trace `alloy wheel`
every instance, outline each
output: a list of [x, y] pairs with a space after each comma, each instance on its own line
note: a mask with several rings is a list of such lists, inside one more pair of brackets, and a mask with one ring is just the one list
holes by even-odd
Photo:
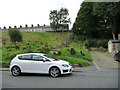
[[21, 72], [19, 68], [20, 67], [13, 67], [11, 72], [12, 72], [13, 77], [14, 76], [17, 76], [21, 74]]
[[54, 67], [50, 69], [50, 75], [53, 77], [58, 77], [60, 74], [60, 70], [58, 68]]

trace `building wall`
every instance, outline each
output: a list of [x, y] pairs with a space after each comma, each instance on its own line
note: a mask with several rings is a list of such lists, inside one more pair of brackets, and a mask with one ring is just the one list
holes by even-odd
[[118, 34], [118, 38], [120, 41], [120, 34]]
[[49, 27], [34, 27], [32, 28], [20, 28], [20, 31], [25, 31], [28, 32], [26, 31], [37, 32], [44, 32], [53, 30]]

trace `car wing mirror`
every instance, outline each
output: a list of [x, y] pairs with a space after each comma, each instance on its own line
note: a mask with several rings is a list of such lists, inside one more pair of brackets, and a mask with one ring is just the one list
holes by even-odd
[[51, 61], [45, 58], [43, 58], [43, 62], [49, 61]]

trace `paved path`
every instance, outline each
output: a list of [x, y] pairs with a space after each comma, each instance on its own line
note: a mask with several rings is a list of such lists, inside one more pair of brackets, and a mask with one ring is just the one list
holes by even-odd
[[93, 51], [95, 52], [91, 52], [91, 54], [92, 58], [97, 65], [99, 66], [97, 67], [104, 68], [119, 68], [118, 62], [114, 60], [114, 57], [113, 59], [114, 55], [112, 54], [107, 52], [103, 52]]

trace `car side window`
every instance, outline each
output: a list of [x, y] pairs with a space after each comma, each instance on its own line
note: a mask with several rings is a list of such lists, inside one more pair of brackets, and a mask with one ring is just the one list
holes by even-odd
[[32, 56], [30, 55], [24, 55], [17, 57], [21, 60], [31, 60], [32, 58]]
[[39, 55], [33, 55], [32, 58], [32, 60], [37, 61], [43, 61], [43, 57]]

